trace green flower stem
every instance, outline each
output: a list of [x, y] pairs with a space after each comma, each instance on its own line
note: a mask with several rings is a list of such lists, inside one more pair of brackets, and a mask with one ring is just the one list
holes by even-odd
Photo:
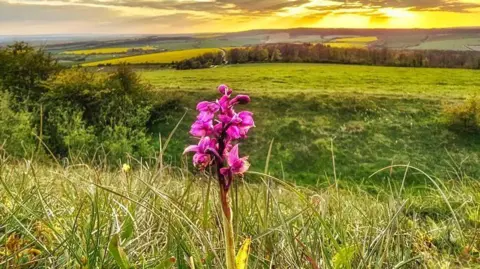
[[229, 203], [229, 199], [228, 192], [220, 184], [220, 198], [222, 209], [222, 215], [224, 234], [226, 254], [226, 261], [227, 269], [236, 269], [235, 258], [235, 246], [234, 239], [233, 220], [232, 211]]

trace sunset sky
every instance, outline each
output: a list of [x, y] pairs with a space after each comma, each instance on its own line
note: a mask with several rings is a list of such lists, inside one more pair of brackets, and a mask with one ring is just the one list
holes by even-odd
[[86, 33], [109, 34], [159, 34], [217, 32], [227, 32], [254, 29], [306, 27], [333, 28], [428, 28], [480, 26], [480, 0], [332, 0], [154, 0], [0, 0], [0, 35], [35, 34], [75, 34]]

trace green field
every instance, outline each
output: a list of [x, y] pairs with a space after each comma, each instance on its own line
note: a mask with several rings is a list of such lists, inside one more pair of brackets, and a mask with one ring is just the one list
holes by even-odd
[[480, 72], [475, 70], [443, 69], [385, 67], [369, 66], [307, 64], [250, 64], [246, 65], [232, 65], [214, 69], [192, 70], [179, 71], [175, 70], [163, 70], [143, 72], [143, 77], [160, 89], [174, 90], [178, 89], [193, 91], [200, 89], [211, 91], [218, 84], [224, 82], [239, 90], [257, 94], [275, 95], [279, 94], [312, 93], [336, 93], [381, 94], [407, 96], [419, 96], [441, 98], [437, 93], [441, 92], [444, 97], [448, 98], [452, 96], [462, 97], [480, 90], [480, 79], [476, 79]]
[[428, 40], [424, 42], [417, 46], [411, 47], [408, 49], [429, 50], [449, 50], [464, 51], [473, 50], [468, 47], [471, 46], [480, 45], [480, 37], [475, 38], [456, 38], [448, 39], [446, 38], [438, 40]]
[[[344, 177], [355, 179], [365, 178], [377, 170], [392, 164], [409, 164], [420, 167], [442, 178], [452, 172], [453, 166], [472, 176], [480, 176], [480, 168], [474, 164], [479, 162], [480, 142], [474, 134], [466, 134], [449, 129], [442, 115], [442, 108], [445, 103], [456, 102], [480, 90], [480, 72], [468, 70], [429, 69], [304, 64], [254, 64], [211, 69], [182, 71], [170, 70], [148, 71], [142, 75], [157, 88], [159, 99], [176, 103], [177, 112], [168, 111], [158, 130], [165, 136], [169, 133], [183, 113], [185, 107], [193, 108], [196, 102], [214, 96], [216, 84], [227, 83], [239, 92], [251, 94], [254, 102], [249, 106], [257, 115], [256, 128], [251, 140], [245, 144], [256, 170], [264, 166], [270, 142], [274, 140], [271, 167], [277, 176], [283, 175], [298, 182], [311, 183], [333, 173], [331, 155], [331, 141], [332, 137], [337, 172]], [[191, 110], [174, 137], [169, 155], [171, 162], [178, 162], [181, 150], [189, 139], [187, 131], [195, 113]]]
[[192, 50], [187, 50], [157, 53], [141, 55], [121, 58], [94, 62], [83, 64], [83, 66], [87, 66], [109, 65], [109, 64], [114, 65], [122, 63], [135, 64], [152, 64], [171, 63], [175, 61], [179, 61], [191, 58], [202, 55], [209, 52], [220, 52], [220, 49], [190, 49]]
[[379, 43], [381, 47], [396, 49], [407, 49], [410, 47], [414, 47], [420, 44], [428, 38], [428, 36], [424, 34], [413, 34], [408, 36], [402, 35], [382, 36], [377, 43]]
[[150, 50], [154, 50], [157, 48], [150, 46], [145, 46], [143, 47], [123, 47], [107, 48], [89, 49], [81, 50], [65, 51], [64, 54], [82, 55], [103, 54], [107, 54], [124, 53], [128, 52], [128, 51], [133, 49], [138, 50], [143, 50], [147, 51]]

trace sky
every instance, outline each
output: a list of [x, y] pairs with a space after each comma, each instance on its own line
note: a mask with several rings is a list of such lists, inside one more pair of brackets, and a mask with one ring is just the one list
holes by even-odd
[[435, 28], [480, 26], [480, 0], [308, 0], [0, 0], [0, 35], [65, 34], [163, 34], [229, 32], [257, 29], [291, 28], [300, 27], [323, 28]]

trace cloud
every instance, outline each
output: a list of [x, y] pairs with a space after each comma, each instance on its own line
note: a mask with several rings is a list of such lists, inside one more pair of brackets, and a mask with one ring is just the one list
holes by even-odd
[[261, 13], [277, 11], [283, 8], [296, 6], [310, 2], [310, 0], [185, 0], [181, 1], [177, 0], [161, 0], [157, 1], [149, 0], [66, 0], [45, 0], [41, 1], [29, 0], [0, 0], [13, 4], [48, 5], [72, 5], [79, 6], [83, 5], [93, 7], [124, 7], [148, 9], [165, 10], [196, 11], [200, 11], [212, 13], [221, 13], [227, 10], [238, 10]]
[[[344, 27], [360, 27], [365, 21], [377, 26], [390, 23], [390, 19], [395, 12], [384, 12], [388, 10], [415, 13], [426, 13], [431, 23], [441, 23], [454, 24], [459, 22], [443, 22], [432, 14], [448, 12], [458, 14], [469, 13], [468, 18], [474, 18], [476, 13], [480, 16], [480, 0], [0, 0], [0, 34], [21, 32], [44, 32], [46, 28], [53, 32], [86, 32], [90, 31], [110, 33], [173, 33], [235, 31], [259, 28], [324, 26], [321, 22], [333, 22]], [[480, 20], [473, 19], [469, 24], [480, 24]]]
[[11, 4], [4, 2], [0, 2], [0, 22], [11, 22], [40, 21], [45, 21], [49, 22], [62, 21], [85, 20], [85, 18], [92, 18], [96, 20], [103, 20], [106, 18], [114, 18], [117, 14], [107, 8], [97, 8], [93, 9], [88, 7], [80, 6], [75, 7], [67, 6], [44, 6], [40, 7], [26, 4]]
[[460, 1], [462, 0], [357, 0], [353, 1], [343, 0], [335, 0], [343, 3], [342, 8], [358, 7], [387, 8], [407, 8], [412, 11], [438, 11], [461, 12], [467, 12], [471, 9], [480, 7], [480, 0]]

